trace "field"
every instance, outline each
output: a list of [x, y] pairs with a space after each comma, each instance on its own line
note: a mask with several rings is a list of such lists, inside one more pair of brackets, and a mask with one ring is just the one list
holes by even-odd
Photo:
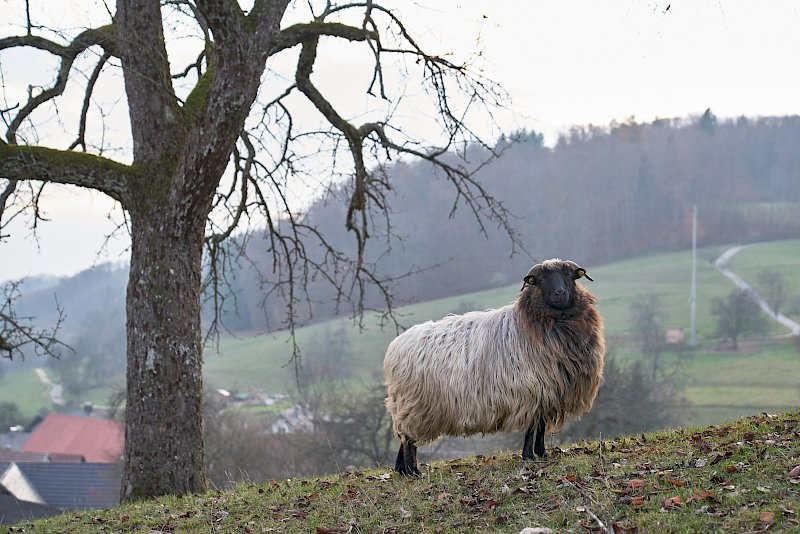
[[[714, 268], [713, 262], [725, 248], [715, 247], [698, 250], [697, 331], [698, 347], [695, 352], [681, 347], [668, 356], [681, 359], [686, 396], [693, 405], [685, 420], [686, 425], [710, 424], [742, 415], [783, 410], [800, 405], [800, 356], [783, 328], [776, 324], [766, 338], [745, 342], [739, 352], [717, 350], [711, 306], [712, 299], [729, 294], [733, 285]], [[688, 340], [691, 254], [686, 251], [633, 258], [603, 266], [585, 266], [595, 282], [583, 281], [598, 297], [610, 346], [622, 358], [636, 357], [629, 344], [630, 304], [642, 295], [654, 292], [661, 300], [664, 327], [684, 328]], [[221, 340], [218, 351], [208, 348], [205, 357], [205, 380], [210, 386], [235, 391], [261, 390], [270, 393], [296, 394], [291, 342], [285, 332], [249, 337], [226, 337]], [[341, 364], [349, 367], [351, 384], [358, 387], [382, 381], [382, 359], [386, 346], [397, 333], [393, 327], [380, 328], [378, 316], [366, 317], [364, 331], [347, 319], [339, 319], [298, 329], [297, 340], [306, 357], [305, 364], [313, 360], [311, 347], [322, 347], [332, 337], [344, 338], [349, 359]], [[800, 291], [800, 240], [758, 244], [747, 247], [732, 259], [731, 268], [753, 283], [765, 267], [779, 271], [787, 280], [787, 302], [797, 301]], [[452, 312], [501, 306], [515, 298], [520, 286], [515, 284], [506, 287], [407, 306], [399, 309], [400, 322], [407, 326]], [[0, 382], [0, 401], [17, 401], [25, 416], [29, 416], [50, 405], [46, 389], [36, 382], [32, 371], [18, 374], [8, 373]], [[99, 395], [94, 401], [101, 404], [107, 401]]]

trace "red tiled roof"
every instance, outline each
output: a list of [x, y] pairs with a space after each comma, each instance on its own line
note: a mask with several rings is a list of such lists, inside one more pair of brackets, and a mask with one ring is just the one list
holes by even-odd
[[123, 427], [119, 422], [87, 416], [77, 416], [62, 414], [49, 414], [34, 430], [29, 438], [20, 449], [24, 451], [58, 454], [82, 455], [87, 462], [106, 463], [112, 463], [118, 460], [123, 451], [124, 439]]
[[48, 461], [48, 456], [46, 453], [23, 451], [16, 450], [0, 449], [0, 462], [39, 462]]
[[0, 462], [85, 462], [83, 455], [78, 454], [56, 453], [45, 453], [6, 449], [0, 448]]

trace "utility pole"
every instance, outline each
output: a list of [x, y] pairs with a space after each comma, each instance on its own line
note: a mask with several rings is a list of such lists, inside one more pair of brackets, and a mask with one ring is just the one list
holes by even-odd
[[692, 263], [691, 284], [690, 307], [690, 336], [689, 345], [693, 348], [697, 346], [696, 331], [696, 282], [697, 260], [696, 244], [697, 226], [697, 206], [694, 204], [692, 212]]

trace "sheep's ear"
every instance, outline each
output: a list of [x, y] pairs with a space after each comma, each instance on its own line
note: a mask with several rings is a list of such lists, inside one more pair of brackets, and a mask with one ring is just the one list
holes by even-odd
[[530, 285], [536, 285], [535, 277], [532, 275], [527, 275], [524, 279], [524, 283]]
[[579, 279], [585, 276], [588, 280], [593, 281], [593, 279], [587, 274], [585, 269], [581, 268], [578, 268], [576, 272], [576, 279]]

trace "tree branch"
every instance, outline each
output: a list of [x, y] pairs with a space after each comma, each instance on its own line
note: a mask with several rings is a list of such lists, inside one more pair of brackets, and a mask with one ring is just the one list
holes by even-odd
[[100, 28], [87, 30], [78, 35], [72, 42], [65, 46], [56, 43], [47, 39], [29, 34], [24, 36], [14, 36], [0, 39], [0, 50], [16, 47], [32, 47], [49, 52], [62, 58], [54, 85], [35, 96], [31, 95], [28, 101], [16, 114], [10, 123], [6, 135], [7, 142], [16, 145], [18, 128], [29, 115], [42, 104], [64, 93], [71, 68], [77, 56], [88, 48], [98, 45], [102, 47], [107, 55], [118, 55], [114, 25], [110, 25]]
[[14, 301], [20, 297], [19, 282], [10, 282], [4, 284], [0, 290], [0, 357], [12, 359], [16, 356], [24, 358], [26, 348], [31, 347], [36, 355], [59, 356], [58, 347], [73, 350], [61, 341], [56, 337], [65, 319], [63, 309], [56, 303], [58, 313], [55, 324], [52, 329], [43, 329], [39, 330], [34, 327], [32, 317], [21, 317], [17, 315], [13, 307]]
[[[69, 184], [97, 190], [126, 205], [129, 178], [139, 177], [139, 172], [135, 168], [98, 156], [77, 152], [67, 152], [41, 147], [9, 145], [0, 145], [0, 177], [13, 181], [32, 180], [52, 183]], [[9, 185], [1, 198], [7, 201]]]
[[[118, 26], [119, 44], [129, 111], [135, 162], [143, 164], [161, 164], [166, 153], [178, 153], [185, 138], [185, 126], [182, 120], [182, 113], [175, 95], [170, 72], [163, 27], [160, 2], [151, 0], [117, 0], [116, 22]], [[164, 138], [171, 138], [171, 152], [165, 148]], [[152, 134], [159, 131], [158, 137]]]

